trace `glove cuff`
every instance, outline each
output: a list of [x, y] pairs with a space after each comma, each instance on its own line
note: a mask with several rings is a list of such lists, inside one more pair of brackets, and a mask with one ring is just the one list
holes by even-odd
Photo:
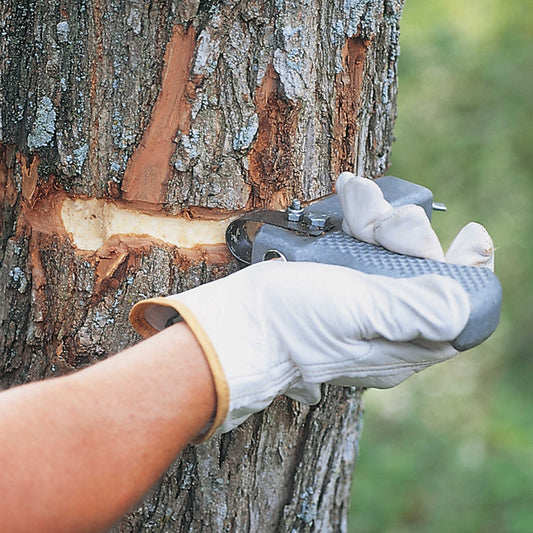
[[135, 330], [146, 339], [160, 331], [146, 319], [146, 313], [151, 306], [161, 306], [178, 312], [195, 336], [203, 351], [211, 371], [216, 391], [216, 410], [215, 415], [210, 426], [199, 435], [192, 443], [197, 444], [205, 441], [212, 437], [218, 428], [225, 420], [229, 411], [230, 393], [229, 386], [220, 361], [214, 347], [202, 326], [191, 312], [182, 302], [162, 297], [140, 301], [133, 306], [129, 316], [130, 321]]

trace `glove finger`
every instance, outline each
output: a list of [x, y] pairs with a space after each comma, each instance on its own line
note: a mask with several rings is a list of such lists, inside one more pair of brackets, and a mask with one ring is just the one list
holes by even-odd
[[372, 180], [360, 177], [348, 172], [343, 172], [338, 178], [336, 188], [343, 212], [343, 231], [348, 234], [366, 242], [380, 245], [392, 251], [413, 256], [443, 261], [444, 255], [438, 238], [431, 226], [430, 221], [421, 207], [412, 205], [402, 206], [395, 209], [386, 201], [379, 186]]
[[348, 234], [359, 239], [373, 244], [377, 244], [374, 235], [374, 223], [380, 217], [392, 211], [392, 207], [385, 199], [379, 186], [369, 179], [353, 175], [352, 173], [344, 172], [339, 177], [337, 181], [336, 188], [343, 212], [343, 231]]
[[404, 381], [411, 376], [430, 366], [449, 359], [458, 353], [448, 342], [435, 342], [423, 344], [394, 342], [383, 339], [368, 341], [372, 344], [371, 357], [368, 361], [356, 360], [352, 366], [341, 369], [330, 369], [335, 377], [326, 382], [334, 385], [371, 387], [380, 389], [393, 387]]
[[462, 228], [452, 243], [446, 254], [446, 261], [452, 263], [474, 266], [486, 267], [494, 271], [494, 247], [492, 239], [486, 229], [482, 225], [472, 222]]
[[[381, 276], [369, 276], [352, 297], [357, 299], [357, 304], [353, 306], [354, 322], [360, 326], [359, 338], [372, 339], [379, 337], [398, 342], [410, 341], [420, 339], [442, 342], [455, 340], [463, 330], [468, 320], [470, 312], [470, 304], [468, 295], [457, 281], [435, 274], [429, 274], [406, 279], [393, 279]], [[365, 274], [356, 273], [361, 277]]]
[[340, 174], [337, 179], [335, 185], [335, 190], [337, 194], [337, 195], [341, 196], [343, 193], [343, 188], [346, 182], [350, 179], [356, 177], [356, 175], [351, 172], [345, 171]]
[[412, 256], [440, 261], [444, 261], [444, 254], [438, 238], [431, 225], [422, 207], [414, 205], [406, 205], [397, 208], [379, 217], [374, 224], [374, 238], [378, 244], [392, 251]]

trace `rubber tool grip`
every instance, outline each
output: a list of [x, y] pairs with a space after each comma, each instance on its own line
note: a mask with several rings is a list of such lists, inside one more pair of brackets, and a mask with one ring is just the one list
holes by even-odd
[[[365, 273], [382, 275], [397, 278], [408, 278], [424, 274], [436, 274], [452, 278], [460, 283], [470, 297], [471, 309], [470, 317], [464, 330], [451, 344], [458, 350], [463, 351], [478, 345], [491, 335], [498, 325], [501, 311], [502, 291], [500, 283], [494, 273], [488, 268], [459, 265], [418, 258], [392, 252], [381, 247], [363, 242], [347, 235], [340, 229], [342, 221], [342, 210], [337, 196], [333, 195], [303, 208], [306, 214], [328, 215], [335, 228], [318, 236], [308, 236], [281, 227], [265, 224], [258, 229], [253, 240], [251, 263], [259, 262], [269, 257], [279, 255], [290, 261], [309, 261], [350, 267]], [[414, 203], [423, 206], [427, 214], [431, 217], [432, 193], [428, 189], [397, 178], [386, 177], [375, 180], [382, 189], [385, 197], [393, 206]]]

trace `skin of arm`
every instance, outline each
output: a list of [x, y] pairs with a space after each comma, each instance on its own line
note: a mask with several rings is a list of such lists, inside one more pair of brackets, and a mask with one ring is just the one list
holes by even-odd
[[144, 341], [106, 360], [72, 375], [29, 384], [0, 393], [0, 531], [19, 532], [89, 532], [106, 530], [134, 505], [157, 480], [180, 452], [209, 422], [216, 406], [215, 391], [211, 373], [201, 348], [185, 323], [179, 323]]

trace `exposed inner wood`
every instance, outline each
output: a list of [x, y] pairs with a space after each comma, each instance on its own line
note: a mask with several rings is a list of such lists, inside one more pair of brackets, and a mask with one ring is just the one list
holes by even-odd
[[72, 198], [51, 182], [48, 189], [37, 194], [37, 199], [30, 205], [24, 201], [18, 225], [18, 235], [30, 235], [29, 252], [34, 289], [43, 289], [47, 283], [45, 271], [43, 267], [41, 250], [52, 246], [58, 242], [89, 262], [95, 270], [95, 284], [91, 302], [95, 301], [108, 291], [116, 289], [128, 273], [137, 272], [144, 257], [150, 256], [154, 247], [166, 249], [173, 258], [172, 262], [184, 271], [199, 262], [212, 266], [225, 265], [233, 259], [225, 244], [225, 229], [234, 216], [208, 220], [204, 218], [192, 218], [190, 213], [177, 217], [151, 215], [130, 209], [126, 203], [82, 198]]
[[66, 232], [71, 235], [73, 241], [78, 249], [98, 251], [113, 235], [144, 235], [171, 244], [180, 248], [193, 248], [199, 245], [210, 245], [223, 244], [225, 240], [225, 230], [229, 223], [235, 217], [230, 217], [211, 220], [181, 217], [159, 216], [145, 214], [101, 199], [77, 199], [65, 198], [62, 203], [61, 210], [61, 219]]

